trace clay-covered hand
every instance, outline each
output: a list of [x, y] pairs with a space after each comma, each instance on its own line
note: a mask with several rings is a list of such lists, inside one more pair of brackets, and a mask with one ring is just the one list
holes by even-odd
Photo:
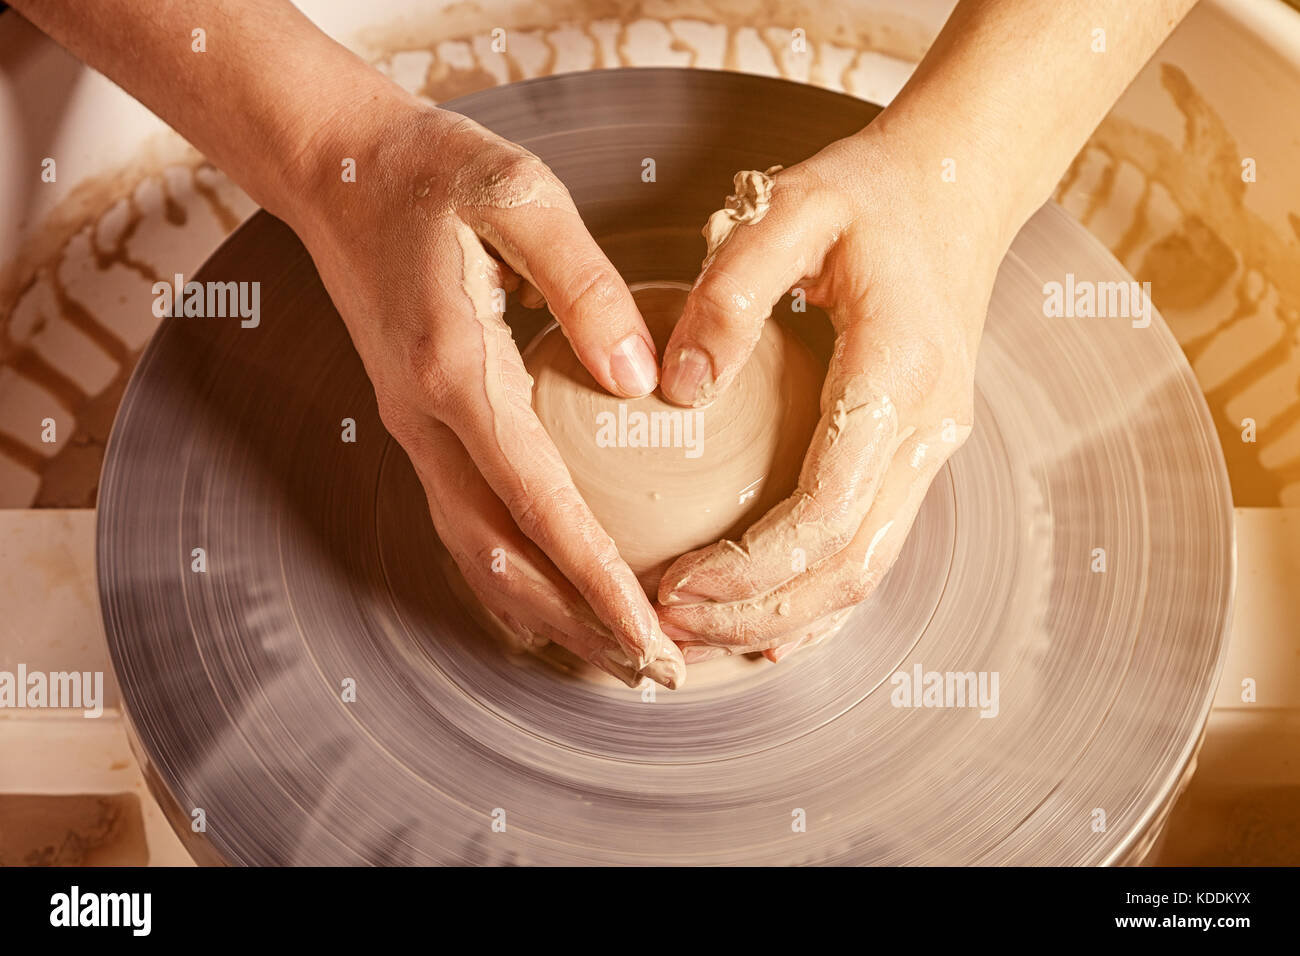
[[315, 153], [356, 159], [355, 183], [340, 182], [338, 158], [324, 164], [332, 180], [293, 221], [347, 327], [374, 387], [382, 422], [407, 453], [424, 487], [435, 528], [482, 603], [527, 645], [553, 640], [631, 685], [645, 675], [673, 687], [685, 671], [679, 650], [663, 636], [649, 598], [573, 485], [563, 462], [531, 406], [531, 382], [503, 314], [505, 293], [526, 281], [525, 293], [548, 304], [584, 365], [601, 385], [620, 396], [644, 396], [658, 384], [654, 344], [624, 283], [588, 233], [565, 187], [537, 157], [462, 116], [395, 95], [369, 103], [364, 117], [337, 121], [310, 146]]
[[746, 360], [775, 302], [793, 288], [828, 312], [837, 336], [821, 398], [821, 416], [794, 492], [747, 530], [738, 544], [726, 540], [684, 555], [667, 570], [659, 590], [661, 621], [683, 648], [688, 662], [722, 654], [763, 650], [771, 659], [833, 631], [851, 608], [869, 595], [894, 562], [933, 478], [972, 428], [974, 363], [987, 305], [1006, 243], [978, 199], [941, 179], [941, 154], [932, 157], [915, 144], [896, 145], [872, 127], [831, 145], [809, 160], [774, 174], [769, 207], [760, 220], [740, 223], [707, 259], [665, 353], [662, 392], [677, 404], [700, 404], [727, 387]]

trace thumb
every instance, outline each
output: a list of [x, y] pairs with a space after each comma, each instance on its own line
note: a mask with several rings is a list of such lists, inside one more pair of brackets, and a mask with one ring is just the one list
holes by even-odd
[[730, 385], [751, 354], [777, 301], [804, 276], [814, 271], [811, 223], [800, 221], [797, 203], [778, 177], [769, 212], [758, 222], [737, 225], [719, 248], [711, 252], [686, 301], [683, 313], [665, 349], [661, 387], [664, 397], [679, 406], [705, 406]]

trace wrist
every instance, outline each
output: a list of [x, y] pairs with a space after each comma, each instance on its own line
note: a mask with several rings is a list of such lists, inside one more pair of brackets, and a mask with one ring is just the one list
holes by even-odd
[[319, 228], [324, 219], [339, 212], [342, 201], [350, 197], [339, 188], [354, 188], [361, 170], [374, 171], [369, 155], [398, 102], [408, 109], [413, 98], [394, 83], [340, 47], [344, 58], [323, 58], [312, 82], [300, 88], [305, 91], [285, 110], [281, 136], [272, 149], [273, 159], [261, 168], [249, 191], [262, 206], [302, 234]]
[[[857, 169], [864, 171], [873, 192], [889, 199], [883, 208], [897, 210], [904, 220], [891, 226], [912, 233], [916, 220], [927, 224], [921, 232], [938, 262], [958, 255], [966, 265], [962, 268], [995, 272], [1023, 222], [1020, 211], [1027, 203], [1001, 181], [1004, 175], [988, 159], [981, 145], [962, 140], [929, 124], [918, 124], [884, 113], [851, 139]], [[874, 202], [872, 217], [880, 217], [882, 205]]]

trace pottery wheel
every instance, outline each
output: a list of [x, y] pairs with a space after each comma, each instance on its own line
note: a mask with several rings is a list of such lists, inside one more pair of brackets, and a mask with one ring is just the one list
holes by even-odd
[[[384, 433], [364, 371], [304, 249], [279, 221], [257, 214], [193, 278], [261, 282], [261, 326], [244, 330], [236, 319], [167, 318], [140, 361], [120, 409], [99, 491], [98, 578], [109, 643], [138, 752], [154, 790], [199, 861], [259, 864], [444, 863], [1103, 863], [1130, 860], [1176, 792], [1200, 741], [1226, 644], [1234, 557], [1228, 481], [1210, 418], [1185, 359], [1158, 315], [1147, 329], [1123, 319], [1044, 318], [1044, 282], [1130, 280], [1118, 263], [1062, 210], [1048, 205], [1023, 229], [1001, 269], [979, 360], [975, 433], [935, 482], [897, 565], [835, 639], [780, 663], [654, 695], [577, 680], [529, 657], [509, 656], [476, 627], [447, 578], [419, 485], [403, 451]], [[647, 69], [570, 74], [465, 96], [453, 106], [540, 155], [570, 188], [588, 226], [629, 281], [692, 280], [704, 251], [699, 229], [729, 190], [733, 172], [795, 162], [871, 120], [875, 106], [808, 86], [737, 74]], [[923, 672], [997, 672], [1000, 700], [994, 718], [971, 708], [894, 707], [891, 674]], [[523, 343], [545, 316], [512, 308], [508, 317]], [[812, 315], [799, 318], [810, 341], [827, 332]], [[356, 420], [356, 443], [340, 441], [342, 419]], [[643, 158], [656, 159], [656, 183], [641, 180]], [[207, 571], [191, 570], [193, 548], [205, 549]]]

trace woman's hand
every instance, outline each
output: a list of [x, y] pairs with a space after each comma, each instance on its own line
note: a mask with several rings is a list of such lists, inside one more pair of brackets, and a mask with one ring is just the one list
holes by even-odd
[[[383, 423], [408, 454], [424, 486], [435, 527], [471, 586], [488, 609], [527, 644], [553, 640], [631, 685], [644, 674], [673, 688], [685, 672], [680, 652], [662, 633], [648, 597], [572, 484], [566, 466], [531, 407], [531, 383], [503, 315], [505, 293], [525, 282], [535, 305], [544, 297], [587, 370], [614, 395], [646, 395], [658, 384], [654, 344], [623, 281], [587, 232], [566, 189], [540, 160], [461, 115], [425, 106], [395, 90], [370, 102], [364, 111], [336, 118], [309, 146], [330, 182], [311, 192], [310, 205], [295, 208], [292, 224], [306, 245], [371, 377]], [[356, 183], [340, 183], [338, 159], [356, 158]]]
[[849, 608], [865, 599], [892, 565], [934, 476], [972, 430], [974, 361], [994, 278], [1009, 239], [969, 192], [941, 180], [942, 162], [913, 140], [898, 146], [874, 125], [775, 175], [770, 208], [758, 222], [739, 225], [707, 261], [666, 350], [662, 391], [677, 404], [700, 404], [727, 387], [744, 364], [775, 302], [794, 287], [831, 316], [837, 338], [821, 398], [822, 414], [794, 493], [748, 529], [738, 545], [723, 541], [681, 557], [665, 572], [659, 594], [665, 631], [685, 648], [687, 662], [720, 654], [764, 650], [773, 658], [834, 628]]
[[[565, 191], [534, 157], [454, 115], [422, 106], [313, 26], [289, 0], [181, 0], [144, 6], [133, 0], [11, 0], [33, 23], [144, 102], [303, 237], [373, 379], [384, 421], [409, 453], [425, 485], [437, 529], [486, 603], [518, 631], [553, 638], [630, 681], [638, 668], [668, 684], [682, 666], [632, 575], [575, 491], [557, 454], [529, 407], [526, 375], [510, 335], [484, 294], [521, 276], [544, 296], [594, 379], [619, 395], [643, 394], [654, 388], [653, 345], [624, 286], [585, 231]], [[907, 85], [868, 130], [781, 174], [772, 210], [764, 221], [742, 227], [705, 272], [667, 354], [665, 390], [690, 404], [704, 387], [725, 388], [745, 358], [773, 301], [796, 283], [831, 310], [840, 337], [823, 398], [824, 421], [805, 462], [799, 493], [751, 529], [740, 552], [715, 546], [683, 557], [663, 580], [664, 621], [726, 650], [776, 647], [819, 631], [818, 617], [865, 597], [892, 561], [932, 476], [970, 428], [971, 366], [997, 263], [1017, 228], [1041, 203], [1108, 108], [1195, 0], [1061, 0], [962, 0]], [[198, 23], [222, 40], [201, 52], [182, 41]], [[938, 179], [942, 161], [960, 154], [962, 185]], [[510, 555], [509, 574], [483, 576], [498, 546]], [[338, 161], [357, 158], [358, 182], [340, 185]], [[808, 572], [791, 575], [795, 547], [805, 550]]]

